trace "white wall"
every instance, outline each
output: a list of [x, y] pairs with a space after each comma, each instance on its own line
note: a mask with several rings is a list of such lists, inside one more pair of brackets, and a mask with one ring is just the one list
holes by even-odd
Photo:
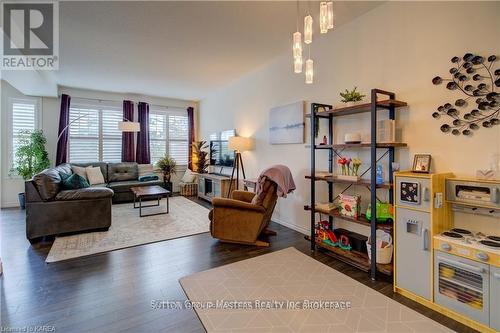
[[[442, 122], [434, 120], [431, 115], [438, 105], [459, 98], [441, 86], [433, 86], [431, 80], [434, 76], [447, 74], [452, 56], [472, 52], [487, 56], [491, 54], [500, 55], [500, 2], [388, 2], [326, 35], [315, 34], [311, 52], [315, 67], [314, 85], [304, 85], [304, 74], [292, 74], [291, 52], [209, 96], [200, 102], [200, 136], [206, 139], [210, 133], [227, 128], [236, 128], [239, 135], [255, 137], [257, 149], [243, 154], [247, 174], [256, 177], [262, 169], [274, 164], [284, 164], [291, 168], [298, 189], [286, 199], [280, 199], [273, 219], [300, 231], [307, 232], [309, 228], [309, 216], [302, 207], [310, 201], [309, 184], [304, 178], [309, 169], [309, 150], [302, 145], [268, 145], [268, 117], [270, 108], [301, 100], [337, 105], [340, 101], [339, 91], [356, 86], [368, 95], [372, 87], [396, 92], [397, 98], [408, 102], [409, 107], [398, 112], [397, 118], [402, 131], [402, 139], [410, 148], [399, 150], [397, 157], [403, 169], [408, 168], [415, 153], [432, 153], [434, 172], [453, 172], [459, 175], [474, 175], [476, 169], [488, 168], [491, 153], [500, 153], [500, 127], [479, 130], [471, 137], [457, 137], [442, 134], [439, 128]], [[369, 134], [368, 114], [363, 117], [354, 116], [339, 120], [335, 126], [335, 142], [343, 142], [343, 133], [356, 130]], [[319, 152], [317, 167], [327, 169], [327, 152]], [[368, 161], [367, 151], [362, 152], [358, 150], [347, 153]], [[326, 200], [326, 185], [321, 185], [317, 194]], [[367, 234], [367, 229], [350, 224], [349, 229]], [[366, 200], [368, 192], [356, 189]]]
[[[1, 151], [1, 166], [2, 170], [1, 175], [1, 207], [17, 207], [18, 203], [17, 194], [24, 191], [24, 182], [21, 178], [9, 175], [8, 165], [8, 149], [7, 110], [9, 98], [22, 98], [26, 96], [4, 80], [1, 80], [1, 136], [2, 140]], [[197, 102], [159, 97], [147, 96], [129, 93], [113, 93], [65, 87], [59, 87], [59, 97], [63, 92], [75, 97], [119, 101], [129, 99], [136, 102], [141, 101], [156, 105], [187, 108], [189, 106], [195, 107], [195, 113], [197, 109]], [[41, 112], [41, 127], [47, 139], [47, 149], [52, 166], [55, 161], [59, 119], [60, 99], [52, 97], [38, 97], [34, 96], [40, 100]], [[178, 191], [178, 181], [182, 177], [184, 170], [179, 170], [178, 174], [173, 176], [172, 180], [174, 184], [174, 191]]]

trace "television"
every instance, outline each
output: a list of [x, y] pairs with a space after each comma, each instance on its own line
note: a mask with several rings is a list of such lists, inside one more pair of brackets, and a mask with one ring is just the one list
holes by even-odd
[[233, 167], [235, 158], [235, 152], [229, 149], [228, 144], [229, 137], [234, 136], [236, 132], [233, 130], [224, 131], [210, 135], [210, 165], [224, 167]]

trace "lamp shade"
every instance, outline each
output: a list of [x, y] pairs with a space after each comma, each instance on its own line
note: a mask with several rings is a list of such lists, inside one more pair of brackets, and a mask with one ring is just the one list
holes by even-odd
[[230, 150], [235, 150], [240, 152], [245, 151], [253, 150], [254, 148], [254, 141], [252, 138], [240, 137], [238, 136], [234, 136], [229, 138], [228, 146]]
[[120, 121], [122, 122], [118, 122], [118, 129], [123, 132], [140, 132], [140, 124], [139, 122], [125, 121]]

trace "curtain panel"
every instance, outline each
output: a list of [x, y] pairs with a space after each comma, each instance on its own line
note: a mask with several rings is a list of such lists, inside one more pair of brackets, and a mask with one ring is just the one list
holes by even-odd
[[140, 164], [150, 164], [151, 162], [149, 140], [149, 103], [139, 102], [138, 105], [138, 121], [140, 124], [140, 132], [138, 132], [137, 137], [136, 158], [136, 162]]
[[187, 108], [188, 120], [188, 168], [193, 171], [193, 148], [192, 146], [194, 142], [195, 138], [194, 116], [194, 111], [193, 107], [189, 107]]
[[55, 166], [68, 162], [68, 150], [69, 138], [70, 110], [70, 106], [71, 96], [64, 94], [62, 94], [61, 98], [60, 113], [58, 135], [59, 138], [57, 142], [56, 161]]
[[[135, 162], [134, 140], [135, 132], [122, 132], [122, 162]], [[132, 101], [128, 100], [123, 100], [123, 121], [134, 121], [134, 105]]]

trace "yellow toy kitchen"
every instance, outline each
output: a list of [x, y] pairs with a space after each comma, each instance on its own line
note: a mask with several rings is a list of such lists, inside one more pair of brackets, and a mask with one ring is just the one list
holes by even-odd
[[396, 172], [394, 178], [395, 228], [394, 279], [394, 291], [407, 297], [481, 332], [500, 332], [500, 180], [471, 179], [455, 177], [451, 173], [427, 174], [408, 172]]

